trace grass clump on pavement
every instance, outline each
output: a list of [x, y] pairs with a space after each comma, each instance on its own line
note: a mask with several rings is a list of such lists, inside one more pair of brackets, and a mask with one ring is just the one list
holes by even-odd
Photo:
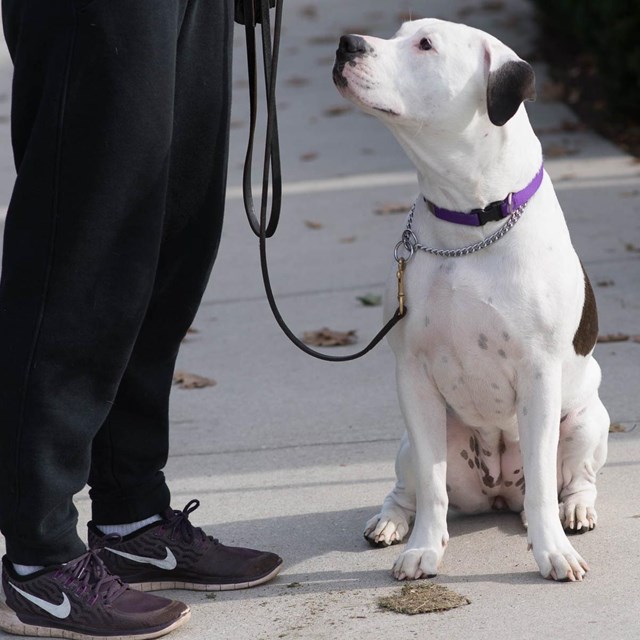
[[447, 587], [429, 582], [419, 584], [407, 584], [403, 586], [400, 592], [390, 596], [380, 598], [378, 604], [382, 608], [409, 615], [444, 611], [466, 605], [471, 602], [468, 598], [451, 590]]

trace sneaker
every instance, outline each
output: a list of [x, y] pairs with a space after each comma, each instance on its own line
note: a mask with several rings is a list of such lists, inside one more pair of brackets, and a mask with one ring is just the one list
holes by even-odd
[[76, 640], [93, 640], [100, 638], [134, 639], [138, 640], [160, 637], [185, 623], [190, 618], [190, 610], [185, 604], [131, 589], [117, 577], [108, 572], [96, 551], [89, 551], [78, 558], [65, 564], [49, 567], [27, 576], [19, 576], [6, 556], [2, 559], [2, 579], [5, 601], [0, 601], [0, 629], [11, 634], [22, 635], [70, 638]]
[[102, 548], [101, 557], [110, 571], [120, 576], [133, 587], [145, 591], [164, 589], [189, 589], [205, 591], [230, 590], [249, 588], [269, 581], [279, 573], [283, 560], [274, 553], [238, 547], [226, 546], [190, 523], [189, 516], [199, 505], [199, 500], [192, 500], [180, 511], [168, 509], [160, 515], [164, 518], [114, 542], [112, 537], [104, 535], [93, 523], [89, 523], [89, 547]]

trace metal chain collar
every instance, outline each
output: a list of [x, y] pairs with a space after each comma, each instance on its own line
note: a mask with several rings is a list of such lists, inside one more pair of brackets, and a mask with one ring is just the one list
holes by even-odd
[[[511, 230], [521, 217], [528, 203], [526, 202], [511, 213], [507, 221], [497, 230], [482, 240], [468, 246], [456, 249], [441, 249], [429, 247], [418, 242], [417, 237], [412, 229], [413, 218], [416, 206], [416, 202], [414, 202], [409, 213], [406, 227], [402, 234], [402, 238], [396, 245], [394, 251], [394, 257], [397, 262], [401, 260], [408, 261], [413, 257], [415, 250], [419, 250], [442, 257], [462, 257], [479, 251], [491, 245], [499, 240]], [[407, 256], [403, 257], [399, 254], [402, 248], [407, 252]]]

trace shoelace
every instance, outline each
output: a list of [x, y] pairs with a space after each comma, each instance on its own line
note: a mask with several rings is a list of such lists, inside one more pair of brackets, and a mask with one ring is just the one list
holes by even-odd
[[179, 535], [184, 540], [189, 543], [196, 542], [202, 543], [209, 541], [216, 545], [219, 544], [219, 540], [207, 535], [201, 528], [193, 526], [189, 520], [189, 515], [201, 505], [198, 499], [192, 499], [187, 503], [182, 511], [177, 510], [173, 510], [173, 517], [164, 527], [170, 531], [170, 538]]
[[[89, 550], [75, 560], [63, 565], [56, 574], [56, 578], [60, 580], [66, 587], [71, 588], [79, 595], [87, 595], [92, 606], [100, 598], [107, 604], [112, 602], [129, 587], [117, 577], [110, 573], [98, 555], [102, 547]], [[120, 536], [107, 536], [109, 543]]]

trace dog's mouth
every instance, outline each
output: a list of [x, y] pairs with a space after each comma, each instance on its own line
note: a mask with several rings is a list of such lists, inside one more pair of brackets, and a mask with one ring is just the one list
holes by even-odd
[[396, 116], [396, 117], [400, 115], [399, 113], [389, 108], [382, 107], [373, 105], [372, 104], [370, 108], [371, 108], [375, 110], [391, 116]]
[[344, 74], [345, 65], [357, 66], [354, 61], [343, 61], [336, 59], [332, 72], [332, 79], [339, 92], [346, 98], [361, 108], [366, 111], [373, 111], [384, 114], [388, 116], [399, 116], [400, 114], [393, 109], [367, 99], [363, 94], [369, 88], [357, 82], [349, 82], [349, 80]]
[[333, 67], [332, 74], [333, 81], [338, 89], [345, 89], [348, 85], [348, 80], [344, 77], [343, 72], [345, 64], [344, 62], [338, 62], [337, 59]]

